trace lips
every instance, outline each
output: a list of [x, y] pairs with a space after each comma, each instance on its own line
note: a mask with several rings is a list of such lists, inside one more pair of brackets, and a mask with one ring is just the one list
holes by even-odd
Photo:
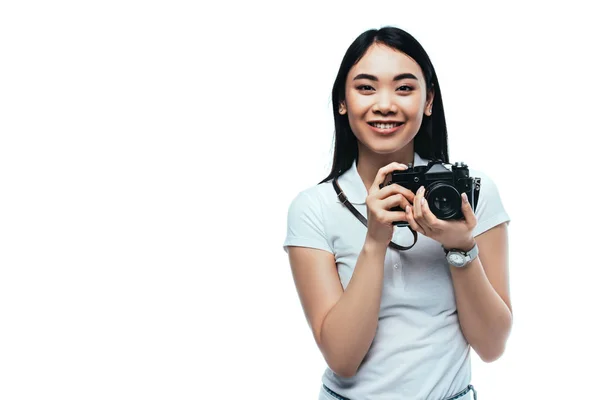
[[378, 128], [387, 129], [389, 128], [398, 126], [404, 123], [405, 122], [395, 121], [371, 121], [367, 123], [374, 127]]
[[395, 133], [400, 130], [401, 130], [405, 123], [397, 123], [399, 122], [392, 123], [388, 123], [368, 122], [370, 128], [377, 133], [384, 135], [387, 135]]

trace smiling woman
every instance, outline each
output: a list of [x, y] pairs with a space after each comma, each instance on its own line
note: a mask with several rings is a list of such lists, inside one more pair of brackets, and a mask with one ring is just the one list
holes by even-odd
[[[482, 172], [470, 169], [472, 176], [478, 177], [478, 204], [473, 211], [469, 195], [455, 202], [460, 219], [441, 220], [429, 209], [429, 202], [447, 200], [429, 198], [425, 186], [414, 192], [397, 183], [386, 186], [386, 179], [392, 172], [449, 163], [446, 125], [440, 88], [435, 71], [424, 49], [410, 34], [398, 28], [388, 27], [364, 32], [351, 44], [342, 61], [332, 92], [336, 139], [332, 170], [322, 182], [300, 192], [289, 207], [287, 236], [284, 243], [301, 303], [317, 344], [328, 366], [322, 377], [320, 399], [416, 398], [431, 400], [477, 398], [471, 380], [470, 348], [474, 349], [484, 361], [493, 361], [502, 354], [512, 323], [512, 312], [508, 288], [507, 225], [509, 220], [494, 182]], [[418, 236], [419, 240], [409, 247], [391, 245]], [[395, 225], [399, 220], [410, 226], [410, 232]]]
[[[370, 48], [362, 59], [349, 71], [349, 77], [360, 70], [374, 71], [376, 74], [358, 73], [352, 80], [348, 79], [346, 90], [346, 101], [340, 102], [340, 113], [345, 115], [348, 107], [352, 107], [349, 120], [350, 126], [355, 134], [361, 131], [361, 123], [367, 123], [374, 132], [384, 135], [388, 135], [399, 132], [401, 126], [403, 131], [410, 130], [411, 126], [406, 126], [407, 121], [413, 125], [420, 125], [422, 120], [423, 104], [420, 94], [426, 92], [424, 87], [425, 83], [417, 63], [404, 54], [394, 50], [384, 45], [375, 45]], [[402, 107], [406, 120], [397, 120], [398, 107]], [[401, 69], [416, 71], [413, 73], [407, 72], [392, 76], [399, 65]], [[357, 136], [359, 143], [369, 143], [365, 135]], [[398, 148], [396, 142], [386, 143], [394, 150]], [[399, 101], [390, 100], [396, 96], [401, 96]], [[375, 116], [371, 116], [367, 110], [371, 110]]]
[[[405, 164], [412, 162], [414, 149], [413, 141], [422, 124], [424, 113], [431, 114], [435, 91], [428, 89], [424, 75], [418, 63], [405, 53], [383, 43], [375, 42], [348, 72], [344, 89], [344, 98], [339, 101], [339, 114], [348, 116], [348, 123], [353, 135], [357, 138], [358, 152], [361, 156], [357, 167], [360, 173], [371, 165], [371, 171], [364, 171], [365, 175], [374, 176], [373, 169], [383, 166], [395, 161]], [[381, 135], [385, 136], [389, 140], [381, 140]], [[373, 182], [366, 181], [367, 188]]]

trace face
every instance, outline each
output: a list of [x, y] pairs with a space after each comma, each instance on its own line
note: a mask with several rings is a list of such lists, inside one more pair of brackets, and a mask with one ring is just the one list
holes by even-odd
[[350, 126], [358, 140], [359, 146], [379, 154], [389, 154], [397, 152], [411, 142], [420, 128], [424, 114], [431, 115], [430, 108], [433, 101], [433, 92], [427, 93], [423, 74], [419, 65], [410, 57], [399, 51], [381, 44], [373, 44], [358, 63], [352, 67], [346, 79], [345, 90], [346, 100], [340, 104], [339, 113], [348, 115]]

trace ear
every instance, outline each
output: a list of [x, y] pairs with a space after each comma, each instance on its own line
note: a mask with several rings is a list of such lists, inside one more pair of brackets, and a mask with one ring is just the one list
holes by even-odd
[[425, 114], [429, 116], [433, 115], [432, 114], [432, 110], [434, 97], [434, 90], [433, 88], [429, 90], [428, 90], [426, 103], [425, 106]]
[[343, 115], [346, 114], [347, 111], [345, 102], [343, 100], [339, 105], [339, 114]]

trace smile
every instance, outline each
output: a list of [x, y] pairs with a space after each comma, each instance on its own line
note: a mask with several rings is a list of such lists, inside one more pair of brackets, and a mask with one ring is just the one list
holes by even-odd
[[404, 126], [404, 123], [368, 123], [372, 130], [373, 130], [378, 133], [383, 134], [389, 134], [393, 133], [397, 131], [403, 126]]
[[373, 126], [377, 128], [384, 129], [390, 129], [398, 126], [402, 124], [402, 123], [397, 122], [391, 123], [385, 123], [369, 122], [369, 125]]

